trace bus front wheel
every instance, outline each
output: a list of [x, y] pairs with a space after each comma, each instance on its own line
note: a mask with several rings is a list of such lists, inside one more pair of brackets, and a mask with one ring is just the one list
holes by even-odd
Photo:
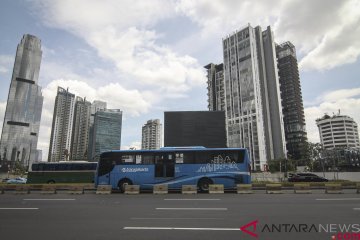
[[131, 185], [133, 184], [131, 180], [129, 179], [123, 179], [119, 181], [118, 186], [121, 192], [124, 193], [125, 191], [126, 184], [127, 185]]
[[201, 178], [198, 182], [198, 187], [201, 193], [202, 192], [208, 192], [209, 190], [209, 185], [214, 183], [213, 182], [211, 179], [207, 178]]

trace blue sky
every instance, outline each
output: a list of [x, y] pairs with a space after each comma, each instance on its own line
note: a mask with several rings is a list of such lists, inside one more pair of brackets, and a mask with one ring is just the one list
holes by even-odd
[[122, 148], [134, 146], [139, 147], [141, 139], [141, 127], [148, 119], [163, 118], [163, 111], [180, 110], [207, 110], [206, 75], [203, 67], [211, 62], [218, 63], [222, 62], [221, 38], [250, 23], [253, 27], [260, 25], [265, 29], [268, 25], [272, 25], [276, 42], [291, 41], [297, 49], [306, 119], [309, 140], [313, 142], [320, 141], [314, 120], [326, 113], [331, 114], [341, 108], [341, 113], [351, 116], [359, 123], [360, 119], [360, 40], [360, 1], [319, 0], [310, 2], [285, 0], [231, 1], [211, 0], [213, 1], [167, 0], [138, 1], [134, 0], [34, 0], [30, 1], [2, 0], [0, 6], [0, 128], [2, 125], [16, 48], [23, 34], [29, 33], [41, 38], [43, 54], [39, 82], [43, 89], [44, 103], [38, 148], [43, 149], [44, 154], [43, 159], [47, 156], [51, 127], [53, 107], [57, 86], [68, 87], [70, 91], [91, 101], [102, 100], [107, 102], [109, 108], [118, 108], [123, 111]]

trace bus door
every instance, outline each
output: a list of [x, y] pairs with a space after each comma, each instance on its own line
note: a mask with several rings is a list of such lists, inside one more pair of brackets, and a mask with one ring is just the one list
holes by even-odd
[[175, 161], [174, 154], [172, 153], [157, 153], [155, 156], [155, 178], [171, 178], [175, 176]]

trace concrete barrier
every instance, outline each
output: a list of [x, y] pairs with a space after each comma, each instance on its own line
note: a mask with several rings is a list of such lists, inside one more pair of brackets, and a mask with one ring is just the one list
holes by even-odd
[[84, 186], [82, 185], [71, 185], [73, 186], [69, 186], [68, 191], [69, 194], [84, 194]]
[[30, 186], [26, 185], [16, 185], [14, 194], [29, 194], [30, 192]]
[[282, 185], [280, 184], [266, 184], [266, 193], [269, 194], [281, 194], [282, 192]]
[[111, 194], [112, 192], [112, 186], [110, 185], [98, 185], [96, 189], [96, 194]]
[[358, 183], [356, 184], [357, 194], [360, 194], [360, 183]]
[[237, 184], [237, 193], [240, 194], [252, 194], [253, 192], [252, 188], [252, 184]]
[[222, 184], [209, 184], [209, 193], [212, 194], [224, 193], [224, 185]]
[[56, 194], [56, 186], [54, 185], [43, 185], [41, 190], [41, 194]]
[[325, 183], [325, 193], [328, 194], [341, 194], [342, 192], [342, 185], [339, 183]]
[[162, 185], [154, 185], [153, 190], [153, 194], [167, 194], [168, 192], [168, 185], [164, 184], [160, 184]]
[[299, 194], [309, 194], [313, 193], [311, 191], [310, 184], [306, 183], [300, 183], [298, 184], [294, 184], [294, 193]]
[[197, 194], [197, 186], [195, 185], [182, 185], [182, 194]]
[[141, 193], [140, 192], [140, 185], [125, 185], [125, 189], [124, 193], [127, 194], [132, 195]]

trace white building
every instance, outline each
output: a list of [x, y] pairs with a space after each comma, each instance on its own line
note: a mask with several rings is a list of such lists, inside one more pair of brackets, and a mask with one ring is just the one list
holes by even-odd
[[156, 120], [148, 120], [146, 124], [142, 127], [142, 149], [159, 149], [162, 145], [162, 124], [161, 124], [159, 119], [154, 119]]
[[318, 127], [320, 136], [321, 143], [324, 149], [327, 150], [337, 148], [353, 148], [360, 149], [358, 129], [356, 122], [352, 118], [348, 116], [338, 114], [331, 117], [326, 114], [322, 118], [315, 120]]
[[268, 160], [282, 158], [286, 157], [286, 151], [284, 131], [277, 64], [273, 34], [269, 26], [264, 32], [259, 26], [254, 28], [249, 25], [244, 28], [230, 35], [223, 39], [223, 45], [225, 93], [225, 109], [227, 121], [227, 131], [228, 147], [243, 147], [248, 149], [252, 162], [252, 169], [257, 170], [264, 170]]
[[67, 90], [63, 88], [58, 87], [57, 95], [55, 101], [53, 116], [52, 130], [51, 132], [50, 145], [48, 157], [48, 162], [56, 162], [64, 160], [69, 160], [70, 155], [72, 135], [73, 119], [75, 103], [75, 95], [71, 93]]

